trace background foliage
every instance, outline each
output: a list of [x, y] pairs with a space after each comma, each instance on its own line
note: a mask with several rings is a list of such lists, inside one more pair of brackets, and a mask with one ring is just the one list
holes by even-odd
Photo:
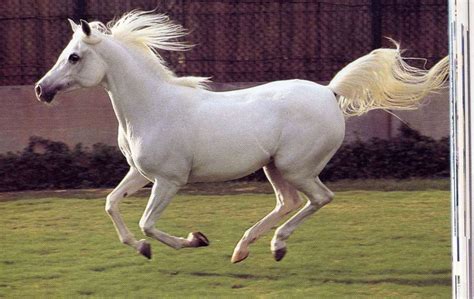
[[[128, 166], [125, 159], [117, 147], [101, 144], [96, 144], [87, 149], [80, 144], [71, 149], [64, 143], [47, 140], [40, 137], [31, 137], [29, 144], [23, 151], [15, 153], [0, 154], [0, 191], [11, 191], [41, 189], [60, 189], [114, 187], [127, 172]], [[326, 167], [321, 176], [324, 181], [332, 181], [346, 179], [368, 179], [387, 178], [396, 179], [419, 178], [433, 178], [448, 177], [450, 168], [449, 155], [449, 142], [448, 138], [437, 140], [421, 135], [417, 132], [407, 127], [402, 127], [397, 137], [389, 140], [374, 138], [367, 142], [358, 141], [350, 144], [343, 145]], [[258, 171], [242, 180], [266, 180], [262, 171]]]

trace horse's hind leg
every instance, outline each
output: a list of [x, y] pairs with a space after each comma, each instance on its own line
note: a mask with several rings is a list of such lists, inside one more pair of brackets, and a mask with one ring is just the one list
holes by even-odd
[[134, 248], [139, 251], [141, 249], [149, 252], [147, 256], [148, 258], [152, 253], [146, 250], [147, 244], [144, 240], [137, 241], [126, 225], [120, 213], [118, 205], [122, 199], [134, 193], [150, 182], [140, 174], [137, 170], [132, 167], [116, 188], [107, 196], [105, 210], [112, 220], [113, 222], [121, 242]]
[[276, 260], [279, 261], [283, 258], [286, 252], [286, 245], [285, 240], [287, 240], [291, 234], [304, 219], [313, 214], [333, 199], [334, 195], [318, 178], [314, 179], [298, 180], [295, 186], [308, 197], [308, 202], [301, 210], [276, 230], [273, 238], [271, 242], [271, 249]]
[[231, 260], [233, 263], [240, 262], [248, 256], [249, 252], [248, 247], [253, 242], [277, 224], [284, 216], [298, 208], [301, 203], [301, 200], [296, 190], [288, 182], [284, 180], [280, 172], [273, 163], [271, 163], [264, 167], [265, 174], [272, 185], [276, 196], [276, 206], [271, 212], [245, 232], [242, 238], [236, 246]]

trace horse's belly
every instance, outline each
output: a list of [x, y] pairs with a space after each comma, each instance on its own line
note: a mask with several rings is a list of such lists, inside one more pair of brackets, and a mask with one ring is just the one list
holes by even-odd
[[203, 155], [199, 157], [195, 157], [192, 170], [188, 180], [190, 182], [211, 182], [232, 180], [240, 178], [250, 174], [258, 170], [270, 162], [271, 154], [261, 149], [244, 149], [242, 146], [242, 150], [238, 150], [215, 152], [211, 155]]

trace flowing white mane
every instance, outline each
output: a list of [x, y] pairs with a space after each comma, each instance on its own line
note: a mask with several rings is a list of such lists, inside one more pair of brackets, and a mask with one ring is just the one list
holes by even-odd
[[101, 31], [105, 31], [115, 38], [123, 42], [133, 44], [144, 48], [150, 56], [152, 62], [156, 64], [158, 72], [162, 75], [165, 80], [181, 85], [196, 88], [200, 88], [207, 89], [207, 83], [210, 82], [209, 77], [197, 77], [193, 76], [177, 77], [175, 73], [167, 67], [163, 58], [159, 55], [158, 50], [177, 51], [185, 51], [190, 49], [194, 46], [184, 41], [177, 40], [187, 35], [187, 31], [180, 25], [173, 23], [165, 14], [153, 14], [149, 12], [134, 10], [122, 16], [120, 19], [109, 22], [106, 27], [96, 22], [94, 27]]

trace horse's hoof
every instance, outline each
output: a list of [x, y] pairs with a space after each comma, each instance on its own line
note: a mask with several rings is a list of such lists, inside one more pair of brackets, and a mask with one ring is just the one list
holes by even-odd
[[272, 251], [274, 258], [277, 261], [281, 261], [284, 257], [287, 251], [286, 247], [281, 248], [274, 251]]
[[138, 247], [137, 251], [148, 259], [151, 259], [152, 256], [151, 245], [147, 242], [143, 240], [142, 240], [140, 245]]
[[233, 263], [238, 263], [246, 259], [249, 255], [249, 251], [235, 251], [232, 256], [231, 261]]
[[191, 232], [192, 238], [191, 242], [194, 246], [192, 247], [198, 247], [209, 246], [210, 243], [206, 236], [200, 232], [193, 232], [192, 234]]

